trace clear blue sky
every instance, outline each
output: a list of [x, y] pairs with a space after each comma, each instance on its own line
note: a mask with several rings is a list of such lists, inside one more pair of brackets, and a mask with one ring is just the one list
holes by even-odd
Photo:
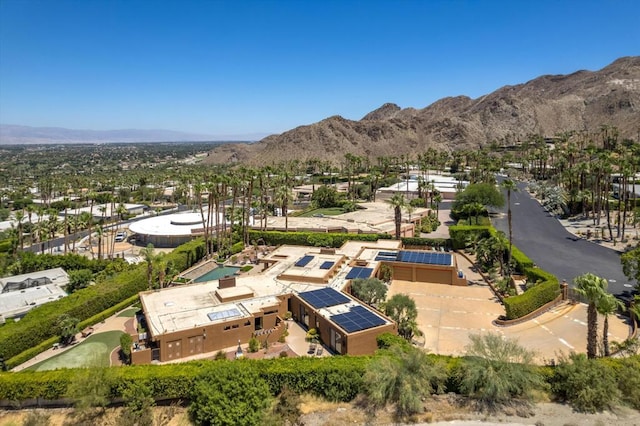
[[506, 85], [525, 82], [541, 74], [565, 74], [581, 69], [598, 70], [621, 56], [640, 55], [640, 1], [635, 0], [375, 1], [324, 0], [310, 1], [248, 1], [0, 0], [0, 123], [102, 130], [131, 128], [177, 130], [214, 135], [277, 133], [334, 115], [356, 120], [388, 101], [404, 107], [422, 108], [445, 96], [467, 95], [474, 98]]

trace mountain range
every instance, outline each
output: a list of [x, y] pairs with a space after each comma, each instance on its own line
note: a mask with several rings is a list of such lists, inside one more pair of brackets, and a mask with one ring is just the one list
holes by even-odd
[[373, 159], [380, 156], [394, 156], [425, 151], [429, 147], [448, 150], [461, 149], [477, 149], [493, 142], [504, 143], [516, 143], [534, 134], [550, 137], [569, 131], [586, 132], [595, 138], [603, 125], [617, 127], [620, 138], [638, 139], [640, 131], [640, 56], [620, 58], [599, 71], [578, 71], [568, 75], [544, 75], [522, 84], [506, 86], [477, 99], [461, 96], [443, 98], [422, 109], [400, 107], [391, 103], [385, 104], [356, 121], [334, 116], [313, 124], [298, 127], [278, 135], [269, 136], [254, 144], [231, 144], [215, 147], [206, 160], [213, 163], [227, 163], [235, 161], [254, 165], [275, 163], [285, 160], [317, 159], [339, 161], [348, 153]]
[[266, 136], [265, 134], [228, 135], [221, 135], [215, 136], [167, 130], [146, 130], [134, 129], [112, 130], [81, 130], [56, 127], [36, 127], [2, 124], [0, 128], [0, 145], [50, 144], [79, 143], [124, 143], [147, 142], [181, 142], [226, 141], [253, 141], [258, 140]]

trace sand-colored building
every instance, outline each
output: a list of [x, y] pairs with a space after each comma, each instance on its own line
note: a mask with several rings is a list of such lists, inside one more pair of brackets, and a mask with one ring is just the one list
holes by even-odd
[[167, 362], [214, 352], [240, 344], [246, 344], [253, 337], [263, 343], [276, 342], [285, 330], [285, 318], [290, 317], [308, 329], [315, 328], [326, 349], [336, 354], [360, 355], [373, 353], [377, 349], [376, 338], [380, 333], [397, 331], [396, 324], [382, 313], [362, 303], [347, 293], [353, 279], [379, 276], [383, 263], [390, 267], [394, 277], [465, 286], [467, 280], [459, 274], [454, 253], [402, 250], [398, 240], [380, 240], [374, 243], [350, 241], [338, 249], [317, 248], [300, 246], [282, 246], [260, 259], [263, 270], [259, 274], [229, 277], [218, 280], [140, 293], [146, 332], [134, 337], [133, 363]]

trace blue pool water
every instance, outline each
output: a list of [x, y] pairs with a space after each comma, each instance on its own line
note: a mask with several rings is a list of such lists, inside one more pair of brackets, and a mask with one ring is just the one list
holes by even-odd
[[217, 280], [226, 276], [232, 276], [241, 268], [237, 267], [223, 266], [218, 266], [218, 267], [195, 279], [194, 278], [194, 282], [203, 282]]

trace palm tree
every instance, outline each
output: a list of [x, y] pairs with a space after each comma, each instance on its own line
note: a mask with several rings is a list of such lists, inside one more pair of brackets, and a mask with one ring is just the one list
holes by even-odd
[[102, 259], [103, 253], [103, 242], [104, 232], [105, 232], [103, 227], [102, 224], [98, 224], [96, 228], [96, 233], [98, 241], [98, 260]]
[[293, 194], [289, 186], [287, 179], [285, 178], [277, 188], [274, 197], [276, 202], [281, 206], [281, 210], [282, 214], [285, 218], [285, 231], [288, 231], [288, 206], [289, 202], [293, 200]]
[[154, 248], [153, 244], [149, 243], [146, 247], [140, 250], [140, 253], [143, 257], [147, 265], [147, 276], [148, 288], [150, 291], [153, 287], [153, 272], [154, 264], [157, 258]]
[[624, 309], [625, 305], [613, 295], [609, 293], [604, 293], [597, 304], [597, 309], [598, 313], [604, 316], [603, 332], [603, 336], [602, 340], [604, 349], [604, 356], [609, 357], [610, 355], [610, 347], [608, 337], [608, 330], [609, 326], [608, 321], [608, 316], [616, 313], [620, 309]]
[[439, 205], [442, 201], [442, 196], [439, 191], [434, 195], [433, 199], [436, 209], [436, 216], [438, 219], [439, 215]]
[[24, 210], [18, 210], [15, 214], [17, 225], [17, 227], [18, 248], [22, 251], [24, 247], [23, 228], [24, 225], [23, 222], [25, 215]]
[[575, 278], [574, 282], [576, 285], [574, 291], [588, 300], [587, 323], [588, 330], [587, 333], [587, 356], [591, 359], [597, 357], [597, 306], [600, 300], [606, 293], [607, 283], [606, 279], [597, 276], [591, 273], [586, 273]]
[[395, 193], [390, 200], [386, 201], [392, 206], [394, 210], [395, 232], [395, 238], [399, 240], [401, 232], [402, 210], [406, 205], [406, 202], [403, 194]]
[[502, 188], [507, 191], [508, 220], [509, 246], [507, 262], [507, 267], [510, 273], [511, 258], [512, 254], [512, 220], [511, 199], [511, 195], [512, 191], [515, 192], [518, 190], [516, 185], [514, 181], [510, 179], [505, 179], [501, 184]]

